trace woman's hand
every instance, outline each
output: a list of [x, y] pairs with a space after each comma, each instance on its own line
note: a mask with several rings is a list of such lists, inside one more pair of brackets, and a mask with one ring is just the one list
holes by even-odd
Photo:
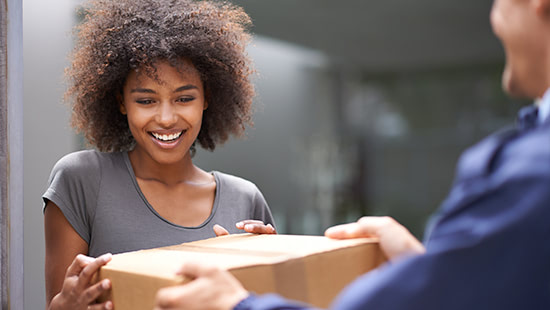
[[45, 267], [46, 309], [66, 309], [70, 310], [77, 309], [112, 309], [114, 304], [110, 301], [102, 304], [94, 304], [96, 298], [105, 291], [110, 289], [110, 281], [104, 280], [94, 285], [90, 283], [99, 268], [111, 260], [111, 254], [106, 254], [96, 259], [83, 255], [88, 252], [88, 245], [69, 223], [57, 205], [48, 200], [44, 213], [44, 221], [46, 248]]
[[68, 268], [64, 279], [61, 291], [52, 300], [48, 309], [87, 310], [114, 309], [111, 301], [98, 304], [95, 303], [96, 299], [104, 292], [108, 291], [111, 287], [110, 281], [105, 279], [95, 284], [91, 284], [92, 279], [99, 269], [102, 266], [109, 262], [112, 258], [111, 254], [105, 254], [95, 259], [79, 253]]
[[336, 239], [344, 239], [368, 237], [378, 237], [381, 249], [390, 260], [395, 260], [405, 255], [416, 254], [421, 254], [425, 252], [425, 249], [421, 242], [416, 239], [406, 228], [390, 217], [363, 217], [354, 223], [339, 225], [329, 228], [325, 232], [325, 236]]
[[[275, 234], [277, 233], [274, 227], [270, 224], [265, 225], [262, 221], [256, 220], [244, 220], [236, 223], [236, 227], [249, 233], [260, 234]], [[216, 224], [213, 228], [216, 235], [217, 236], [229, 235], [228, 231], [220, 225]]]
[[194, 263], [185, 263], [178, 273], [193, 280], [187, 284], [160, 289], [157, 293], [155, 310], [177, 309], [196, 310], [202, 309], [217, 310], [227, 310], [232, 309], [242, 300], [246, 298], [249, 294], [235, 278], [228, 272], [217, 268]]

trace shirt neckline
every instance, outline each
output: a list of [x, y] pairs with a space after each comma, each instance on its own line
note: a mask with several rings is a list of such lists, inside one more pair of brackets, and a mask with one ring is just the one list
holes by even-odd
[[148, 201], [143, 193], [140, 188], [135, 175], [131, 162], [129, 158], [128, 152], [123, 152], [123, 157], [127, 170], [130, 175], [133, 184], [135, 189], [138, 193], [144, 203], [151, 212], [157, 217], [168, 224], [174, 227], [181, 229], [189, 229], [193, 230], [202, 228], [212, 221], [212, 219], [216, 213], [219, 205], [219, 198], [221, 191], [221, 184], [219, 175], [216, 170], [210, 172], [214, 177], [216, 185], [215, 193], [215, 197], [211, 212], [208, 218], [204, 222], [197, 226], [184, 226], [176, 224], [168, 220], [159, 214], [152, 206]]
[[538, 124], [542, 124], [548, 120], [550, 116], [550, 88], [548, 88], [545, 92], [542, 98], [536, 101], [536, 104], [538, 108]]

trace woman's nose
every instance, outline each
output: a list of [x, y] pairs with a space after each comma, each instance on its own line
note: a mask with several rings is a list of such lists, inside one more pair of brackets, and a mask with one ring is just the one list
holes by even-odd
[[159, 110], [157, 114], [157, 121], [162, 127], [169, 128], [176, 124], [177, 120], [177, 114], [175, 108], [171, 103], [167, 102], [162, 102], [159, 108]]

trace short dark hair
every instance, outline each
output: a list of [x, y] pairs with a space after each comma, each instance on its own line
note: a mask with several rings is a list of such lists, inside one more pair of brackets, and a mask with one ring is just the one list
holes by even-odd
[[255, 92], [249, 77], [253, 71], [245, 49], [250, 39], [247, 29], [250, 25], [250, 18], [241, 8], [225, 2], [182, 0], [91, 0], [84, 8], [84, 21], [75, 29], [78, 40], [72, 56], [71, 66], [65, 71], [69, 82], [66, 98], [73, 101], [72, 126], [84, 135], [90, 144], [102, 151], [128, 151], [134, 146], [135, 141], [128, 127], [126, 116], [120, 113], [117, 97], [130, 70], [153, 68], [156, 61], [167, 60], [176, 66], [184, 58], [190, 60], [199, 72], [203, 83], [208, 107], [203, 116], [202, 126], [197, 138], [198, 143], [207, 150], [213, 150], [217, 144], [225, 142], [230, 135], [241, 136], [244, 132], [246, 125], [252, 125], [252, 100]]

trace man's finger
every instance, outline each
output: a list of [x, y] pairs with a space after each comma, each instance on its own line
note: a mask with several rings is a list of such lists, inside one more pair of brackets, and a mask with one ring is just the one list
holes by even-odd
[[335, 239], [346, 239], [357, 238], [370, 237], [377, 236], [376, 232], [378, 228], [378, 225], [372, 225], [361, 223], [355, 222], [357, 223], [352, 223], [339, 225], [328, 228], [325, 232], [325, 236]]
[[381, 229], [395, 228], [400, 226], [393, 218], [385, 216], [380, 217], [372, 216], [366, 216], [353, 223], [339, 225], [328, 228], [325, 232], [325, 236], [336, 239], [348, 239], [352, 238], [375, 237], [379, 237]]
[[185, 262], [176, 274], [181, 275], [187, 277], [191, 279], [195, 279], [202, 276], [207, 276], [212, 274], [218, 270], [217, 268], [211, 265], [206, 264], [202, 264], [198, 262], [191, 261], [191, 262]]
[[392, 218], [388, 216], [365, 216], [358, 220], [359, 227], [361, 228], [362, 233], [370, 235], [378, 236], [381, 234], [381, 230], [386, 229], [395, 229], [402, 226], [396, 221]]
[[333, 226], [329, 228], [325, 231], [325, 236], [335, 239], [344, 239], [349, 238], [348, 235], [348, 227], [349, 227], [356, 224], [357, 223], [352, 223], [348, 224], [344, 224]]
[[225, 228], [218, 224], [215, 224], [213, 227], [214, 233], [215, 231], [216, 236], [220, 236], [229, 235], [229, 233]]
[[168, 309], [175, 308], [179, 303], [180, 299], [185, 299], [185, 293], [187, 289], [188, 284], [181, 286], [175, 286], [159, 289], [156, 295], [156, 299], [155, 304], [158, 309]]

